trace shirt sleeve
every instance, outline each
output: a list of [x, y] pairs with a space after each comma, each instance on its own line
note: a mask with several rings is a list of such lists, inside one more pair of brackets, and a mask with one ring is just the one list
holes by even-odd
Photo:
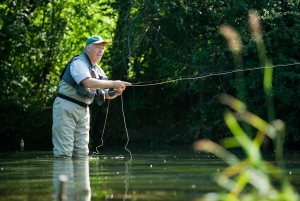
[[78, 59], [74, 61], [70, 64], [70, 72], [73, 78], [77, 84], [80, 84], [81, 81], [88, 77], [92, 77], [91, 76], [88, 66], [82, 61]]

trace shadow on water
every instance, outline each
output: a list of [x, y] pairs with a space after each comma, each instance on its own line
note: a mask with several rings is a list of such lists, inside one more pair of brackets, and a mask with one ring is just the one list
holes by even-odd
[[[129, 155], [123, 150], [111, 152], [107, 150], [96, 156], [87, 160], [59, 159], [54, 159], [51, 152], [26, 152], [0, 153], [0, 201], [5, 200], [17, 201], [32, 200], [78, 200], [82, 201], [89, 200], [201, 200], [204, 194], [211, 192], [223, 191], [221, 187], [217, 186], [212, 177], [217, 173], [227, 166], [223, 161], [211, 154], [195, 152], [189, 149], [154, 150], [144, 151], [138, 149], [132, 150], [133, 156], [132, 162], [128, 163]], [[299, 152], [292, 152], [286, 156], [288, 170], [290, 171], [290, 178], [295, 187], [300, 188], [300, 168]], [[62, 184], [59, 180], [59, 175], [65, 175], [67, 179], [65, 187], [61, 189]], [[265, 157], [272, 160], [274, 154], [270, 153], [264, 153]], [[116, 157], [124, 153], [124, 159]]]

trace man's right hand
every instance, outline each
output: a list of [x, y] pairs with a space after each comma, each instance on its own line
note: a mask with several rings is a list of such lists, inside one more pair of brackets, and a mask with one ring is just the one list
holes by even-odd
[[119, 81], [114, 81], [114, 86], [115, 84], [114, 88], [117, 92], [121, 92], [124, 91], [127, 86], [131, 86], [131, 83], [118, 80]]

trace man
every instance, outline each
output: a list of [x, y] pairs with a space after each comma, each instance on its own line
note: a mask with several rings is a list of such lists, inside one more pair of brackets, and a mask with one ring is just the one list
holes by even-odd
[[[121, 94], [126, 87], [131, 85], [130, 83], [118, 80], [117, 81], [107, 80], [104, 72], [97, 64], [101, 59], [104, 53], [105, 46], [109, 44], [99, 36], [93, 36], [87, 39], [84, 53], [78, 56], [73, 57], [66, 66], [61, 76], [61, 80], [59, 86], [58, 96], [55, 100], [53, 106], [53, 116], [52, 137], [54, 156], [57, 157], [87, 157], [89, 152], [88, 146], [89, 140], [90, 118], [89, 109], [88, 105], [92, 103], [95, 98], [100, 106], [106, 99], [112, 99]], [[108, 88], [113, 88], [116, 94], [110, 95], [108, 94]]]

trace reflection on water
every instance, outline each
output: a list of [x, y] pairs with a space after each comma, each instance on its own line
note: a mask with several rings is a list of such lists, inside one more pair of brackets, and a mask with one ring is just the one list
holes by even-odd
[[112, 156], [110, 157], [104, 156], [99, 158], [100, 157], [91, 158], [90, 161], [92, 173], [91, 174], [91, 178], [93, 178], [92, 185], [93, 189], [97, 189], [93, 191], [93, 199], [95, 200], [98, 198], [104, 198], [107, 200], [124, 200], [131, 199], [137, 196], [128, 195], [128, 191], [130, 186], [130, 179], [132, 175], [131, 172], [131, 159], [127, 161], [124, 161], [124, 158], [121, 158]]
[[[59, 200], [89, 201], [91, 198], [91, 191], [90, 182], [89, 167], [88, 158], [82, 159], [60, 158], [55, 158], [53, 161], [53, 186], [55, 190], [54, 200]], [[67, 177], [66, 186], [60, 185], [65, 183], [58, 179], [63, 175]]]
[[[215, 174], [224, 169], [227, 165], [212, 154], [204, 153], [196, 153], [190, 150], [175, 149], [166, 151], [161, 150], [155, 151], [142, 151], [138, 150], [132, 151], [133, 155], [132, 161], [128, 163], [129, 155], [124, 155], [125, 158], [115, 158], [121, 154], [128, 154], [124, 150], [112, 152], [100, 152], [102, 154], [87, 160], [73, 159], [54, 159], [51, 152], [26, 152], [0, 153], [0, 201], [22, 201], [59, 200], [60, 189], [59, 175], [65, 175], [69, 178], [66, 184], [65, 193], [68, 201], [87, 200], [95, 201], [106, 200], [176, 200], [186, 200], [193, 201], [200, 200], [203, 195], [209, 192], [219, 192], [225, 190], [216, 185], [213, 179]], [[300, 189], [300, 161], [299, 152], [293, 152], [285, 157], [287, 169], [292, 183], [296, 189]], [[269, 161], [273, 162], [274, 154], [264, 155]]]

